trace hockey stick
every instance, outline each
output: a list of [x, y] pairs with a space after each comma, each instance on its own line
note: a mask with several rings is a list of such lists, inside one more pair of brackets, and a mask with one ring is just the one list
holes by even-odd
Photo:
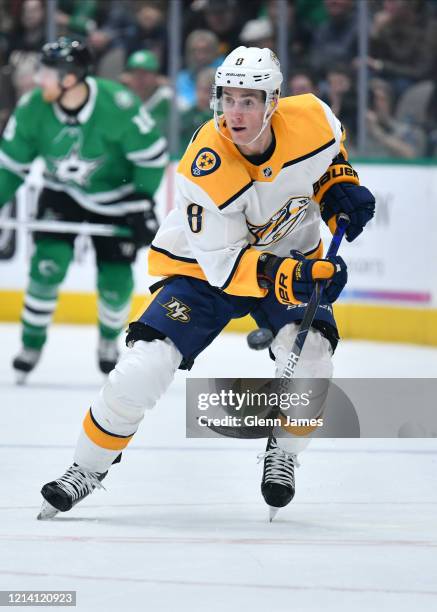
[[[327, 282], [326, 280], [316, 282], [315, 287], [305, 310], [303, 319], [299, 327], [299, 329], [288, 357], [286, 365], [282, 373], [278, 386], [277, 398], [282, 395], [280, 394], [289, 392], [289, 382], [293, 377], [298, 363], [310, 328], [320, 304], [323, 292]], [[337, 225], [325, 258], [334, 257], [337, 253], [346, 229], [350, 221], [349, 217], [345, 213], [341, 213], [336, 217]], [[270, 523], [274, 519], [279, 509], [271, 506], [269, 511]], [[272, 425], [268, 439], [270, 443], [273, 436], [273, 427]], [[281, 412], [277, 407], [277, 415]]]
[[21, 221], [9, 219], [0, 219], [0, 230], [4, 229], [15, 230], [22, 228], [28, 231], [37, 231], [59, 233], [70, 233], [89, 236], [120, 237], [127, 238], [131, 237], [131, 232], [129, 228], [108, 224], [102, 224], [83, 222], [80, 223], [70, 222], [35, 220], [36, 221]]
[[[315, 285], [315, 287], [305, 310], [303, 319], [300, 326], [287, 360], [287, 363], [280, 378], [287, 380], [293, 377], [298, 362], [311, 325], [313, 321], [318, 307], [319, 307], [323, 292], [326, 285], [327, 281], [318, 281]], [[340, 213], [337, 217], [337, 226], [325, 257], [326, 258], [332, 257], [336, 255], [350, 220], [348, 216], [344, 213]]]

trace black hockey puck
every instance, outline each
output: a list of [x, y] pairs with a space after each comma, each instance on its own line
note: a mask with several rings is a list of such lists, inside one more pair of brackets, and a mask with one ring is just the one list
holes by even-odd
[[271, 344], [273, 340], [273, 335], [272, 331], [266, 328], [260, 328], [249, 333], [247, 337], [247, 341], [250, 348], [256, 350], [262, 350], [268, 348]]

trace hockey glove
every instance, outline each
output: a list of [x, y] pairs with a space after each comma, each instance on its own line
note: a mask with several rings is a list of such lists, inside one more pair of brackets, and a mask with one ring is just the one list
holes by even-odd
[[352, 183], [344, 182], [332, 185], [326, 192], [323, 197], [320, 207], [322, 217], [326, 224], [335, 216], [342, 211], [350, 217], [350, 223], [346, 231], [346, 237], [347, 241], [351, 242], [362, 232], [364, 227], [373, 217], [375, 210], [375, 199], [372, 194], [366, 187]]
[[279, 302], [285, 305], [307, 303], [315, 287], [315, 282], [319, 280], [328, 280], [327, 284], [324, 290], [322, 301], [332, 303], [338, 298], [347, 281], [347, 265], [339, 255], [328, 259], [306, 259], [299, 251], [291, 251], [292, 257], [282, 258], [266, 253], [261, 256], [258, 265], [258, 281], [261, 286], [267, 288], [274, 287], [276, 297]]
[[132, 235], [132, 240], [138, 248], [145, 246], [150, 244], [155, 236], [158, 228], [158, 222], [153, 209], [136, 212], [127, 214], [124, 221], [131, 231]]

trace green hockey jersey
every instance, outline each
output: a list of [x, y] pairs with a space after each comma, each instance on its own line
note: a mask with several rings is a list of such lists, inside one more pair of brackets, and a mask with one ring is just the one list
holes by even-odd
[[86, 209], [99, 214], [119, 216], [144, 209], [148, 205], [140, 197], [135, 201], [131, 194], [143, 194], [152, 197], [160, 183], [168, 158], [166, 141], [156, 129], [155, 123], [136, 96], [120, 84], [106, 80], [88, 77], [89, 99], [76, 116], [67, 115], [58, 104], [44, 102], [40, 88], [22, 96], [4, 131], [0, 143], [0, 205], [10, 200], [17, 188], [22, 184], [33, 160], [41, 156], [45, 162], [44, 186], [67, 193]]
[[170, 119], [172, 98], [173, 96], [171, 88], [167, 86], [160, 86], [152, 95], [151, 97], [144, 101], [144, 105], [149, 114], [151, 115], [155, 122], [159, 131], [165, 136], [168, 137], [168, 132], [170, 125]]

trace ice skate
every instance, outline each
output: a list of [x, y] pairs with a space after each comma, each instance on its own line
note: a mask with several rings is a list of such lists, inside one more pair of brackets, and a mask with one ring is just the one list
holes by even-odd
[[29, 374], [35, 367], [39, 361], [42, 351], [41, 349], [35, 349], [23, 347], [14, 359], [12, 365], [15, 372], [17, 384], [24, 384]]
[[265, 453], [259, 454], [259, 460], [264, 459], [264, 467], [261, 488], [262, 494], [266, 502], [270, 506], [269, 517], [270, 523], [276, 515], [279, 509], [288, 505], [293, 498], [295, 493], [295, 487], [294, 468], [297, 463], [295, 454], [284, 450], [278, 446], [275, 438], [271, 437], [268, 441]]
[[101, 483], [107, 474], [107, 472], [101, 473], [91, 472], [74, 464], [66, 472], [62, 477], [43, 486], [41, 493], [44, 499], [40, 512], [37, 517], [38, 520], [48, 520], [52, 518], [59, 512], [66, 512], [96, 489], [105, 489]]
[[105, 374], [109, 374], [114, 368], [118, 360], [119, 354], [116, 338], [112, 340], [101, 337], [100, 336], [98, 346], [98, 362], [101, 372]]

